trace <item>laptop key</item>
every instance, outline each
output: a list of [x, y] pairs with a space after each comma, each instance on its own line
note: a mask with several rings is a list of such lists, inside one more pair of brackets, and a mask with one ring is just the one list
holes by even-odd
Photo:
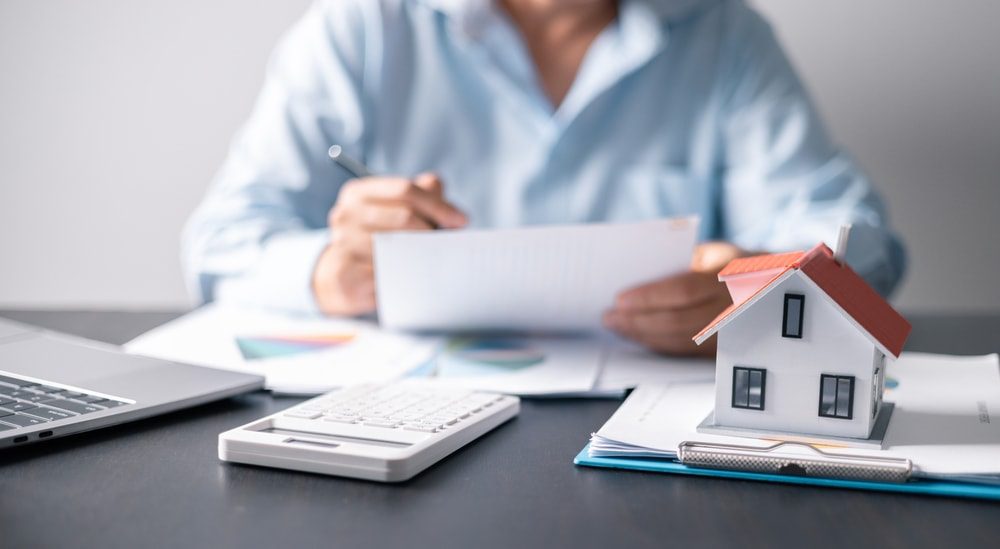
[[19, 412], [29, 410], [36, 407], [36, 405], [28, 403], [22, 402], [14, 402], [14, 403], [2, 406], [2, 408], [8, 411], [13, 412]]
[[43, 385], [40, 385], [30, 388], [34, 391], [41, 393], [51, 394], [55, 394], [60, 393], [65, 391], [64, 389], [52, 386]]
[[0, 421], [16, 425], [21, 427], [25, 427], [39, 424], [47, 422], [47, 420], [26, 415], [18, 414], [3, 417]]
[[106, 408], [112, 408], [124, 405], [127, 403], [123, 402], [114, 400], [107, 399], [103, 400], [99, 400], [91, 403]]
[[79, 414], [89, 413], [99, 411], [105, 409], [91, 404], [87, 404], [66, 400], [58, 399], [54, 399], [41, 403], [46, 406], [70, 411]]
[[85, 395], [87, 396], [75, 397], [71, 397], [75, 400], [81, 402], [90, 404], [91, 403], [95, 403], [101, 400], [104, 400], [104, 397], [97, 396], [93, 395]]
[[36, 417], [48, 420], [56, 420], [74, 417], [78, 415], [68, 411], [39, 406], [28, 411], [26, 413]]
[[0, 407], [16, 402], [15, 400], [0, 396]]
[[51, 397], [45, 394], [41, 394], [33, 392], [25, 391], [19, 391], [9, 395], [10, 397], [19, 399], [23, 401], [35, 402], [39, 402], [50, 399]]
[[0, 385], [0, 395], [5, 395], [9, 396], [10, 394], [15, 393], [20, 391], [20, 387], [12, 387]]
[[14, 429], [15, 427], [0, 423], [0, 431], [11, 430], [9, 429]]
[[3, 375], [0, 375], [0, 382], [19, 387], [25, 387], [29, 386], [38, 385], [38, 383], [16, 378], [11, 377]]

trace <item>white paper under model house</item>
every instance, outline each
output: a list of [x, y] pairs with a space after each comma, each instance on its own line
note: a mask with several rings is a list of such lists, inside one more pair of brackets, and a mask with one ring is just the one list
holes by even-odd
[[718, 333], [714, 426], [839, 438], [868, 439], [881, 410], [886, 361], [897, 358], [911, 330], [910, 324], [841, 259], [846, 235], [843, 230], [837, 256], [823, 243], [809, 251], [759, 256], [731, 261], [718, 277], [726, 283], [734, 303], [693, 338], [699, 344]]

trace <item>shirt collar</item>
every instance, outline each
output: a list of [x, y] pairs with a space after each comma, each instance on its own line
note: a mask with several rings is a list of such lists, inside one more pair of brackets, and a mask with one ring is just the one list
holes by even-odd
[[[669, 23], [711, 3], [709, 0], [620, 0], [618, 19], [597, 40], [605, 42], [588, 53], [572, 88], [555, 115], [556, 123], [568, 123], [594, 98], [617, 81], [644, 64], [667, 44]], [[497, 0], [414, 0], [442, 13], [466, 38], [475, 42], [489, 41], [489, 37], [509, 39], [509, 33], [499, 21], [505, 18], [497, 6]]]

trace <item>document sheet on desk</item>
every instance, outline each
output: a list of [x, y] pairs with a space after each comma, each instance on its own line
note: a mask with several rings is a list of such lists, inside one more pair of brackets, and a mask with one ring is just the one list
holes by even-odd
[[[836, 448], [837, 453], [855, 455], [875, 455], [911, 459], [916, 476], [1000, 484], [1000, 393], [1000, 365], [997, 355], [963, 357], [917, 353], [904, 353], [899, 360], [888, 367], [885, 399], [896, 404], [886, 435], [886, 450]], [[684, 441], [716, 442], [748, 446], [768, 446], [771, 442], [750, 438], [700, 434], [695, 429], [713, 408], [715, 391], [713, 383], [677, 384], [652, 384], [640, 385], [600, 430], [591, 437], [590, 454], [595, 457], [675, 457], [678, 445]]]
[[603, 343], [596, 338], [564, 336], [476, 336], [453, 337], [445, 344], [434, 359], [435, 373], [440, 384], [444, 385], [528, 396], [574, 395], [585, 396], [593, 387], [604, 358]]
[[428, 363], [441, 346], [442, 338], [409, 335], [383, 331], [374, 321], [366, 320], [294, 316], [275, 312], [214, 305], [208, 305], [138, 337], [124, 346], [127, 352], [174, 361], [254, 373], [265, 376], [267, 388], [278, 392], [297, 394], [319, 394], [339, 387], [362, 383], [389, 381], [412, 373]]
[[602, 312], [609, 308], [618, 292], [689, 268], [696, 237], [697, 218], [679, 218], [636, 223], [533, 227], [511, 229], [381, 233], [375, 236], [375, 262], [380, 324], [389, 329], [436, 331], [538, 330], [563, 331], [598, 329]]
[[526, 396], [546, 396], [596, 398], [622, 398], [627, 390], [641, 383], [691, 383], [709, 381], [714, 378], [714, 363], [706, 359], [684, 359], [663, 357], [609, 335], [500, 335], [468, 334], [448, 338], [433, 361], [434, 371], [441, 383], [473, 389], [501, 392]]

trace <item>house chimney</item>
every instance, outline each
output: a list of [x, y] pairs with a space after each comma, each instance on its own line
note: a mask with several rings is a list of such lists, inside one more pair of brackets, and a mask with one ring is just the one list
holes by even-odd
[[834, 258], [837, 263], [841, 265], [844, 265], [848, 242], [850, 232], [852, 225], [850, 224], [844, 224], [840, 226], [838, 237], [834, 254]]

